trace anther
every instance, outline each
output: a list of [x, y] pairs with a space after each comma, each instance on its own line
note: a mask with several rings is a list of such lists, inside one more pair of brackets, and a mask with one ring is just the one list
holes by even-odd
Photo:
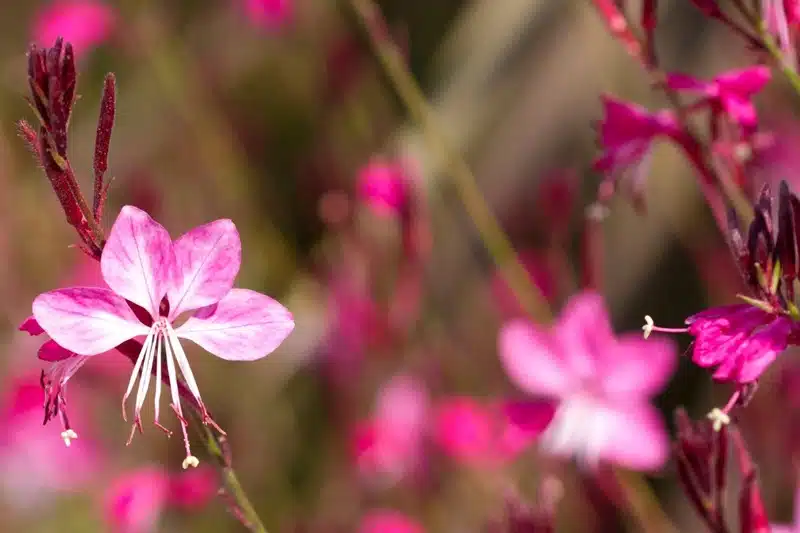
[[77, 433], [71, 429], [67, 429], [61, 433], [61, 437], [64, 441], [65, 444], [68, 448], [71, 444], [71, 441], [77, 439], [78, 437]]
[[199, 461], [195, 456], [191, 455], [190, 455], [186, 457], [182, 463], [182, 467], [185, 471], [190, 466], [194, 468], [195, 468], [199, 465]]
[[729, 425], [731, 421], [729, 414], [722, 410], [718, 408], [714, 408], [707, 414], [707, 418], [712, 421], [712, 427], [715, 432], [719, 432], [723, 426]]

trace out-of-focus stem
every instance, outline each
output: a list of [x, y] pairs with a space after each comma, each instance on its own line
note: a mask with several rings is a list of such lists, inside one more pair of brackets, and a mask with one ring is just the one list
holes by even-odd
[[378, 8], [372, 0], [349, 0], [349, 4], [359, 23], [363, 27], [384, 72], [401, 101], [420, 127], [431, 148], [446, 161], [452, 182], [468, 214], [476, 227], [485, 246], [523, 308], [537, 321], [548, 322], [551, 318], [551, 313], [541, 292], [532, 280], [517, 256], [513, 247], [487, 203], [471, 170], [461, 155], [453, 149], [436, 123], [433, 111], [418, 84], [409, 70], [397, 46], [389, 36], [382, 16]]
[[783, 53], [767, 30], [763, 20], [759, 25], [760, 36], [765, 47], [773, 59], [780, 65], [780, 69], [795, 92], [800, 96], [800, 75], [786, 60]]
[[643, 531], [663, 533], [678, 533], [677, 529], [660, 506], [652, 491], [641, 476], [635, 473], [615, 468], [614, 473], [619, 486], [622, 490], [630, 511], [634, 518], [639, 521]]

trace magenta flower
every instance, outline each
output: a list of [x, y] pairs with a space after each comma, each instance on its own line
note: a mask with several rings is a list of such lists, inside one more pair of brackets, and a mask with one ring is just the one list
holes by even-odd
[[106, 492], [103, 505], [106, 522], [114, 533], [149, 533], [155, 530], [163, 512], [169, 508], [182, 509], [198, 509], [204, 506], [215, 496], [218, 485], [215, 472], [208, 467], [175, 475], [171, 475], [157, 467], [146, 467], [119, 477]]
[[393, 510], [383, 509], [372, 511], [363, 517], [358, 532], [361, 533], [423, 533], [423, 528], [414, 521], [402, 513]]
[[716, 381], [733, 382], [741, 386], [728, 405], [719, 415], [727, 415], [728, 411], [740, 398], [741, 387], [755, 382], [764, 371], [789, 344], [797, 344], [797, 320], [800, 315], [793, 301], [794, 297], [793, 283], [798, 275], [797, 218], [800, 214], [800, 201], [789, 189], [786, 183], [782, 181], [776, 214], [773, 209], [773, 200], [769, 186], [765, 185], [754, 209], [754, 218], [745, 241], [735, 214], [731, 213], [729, 233], [729, 244], [746, 285], [752, 291], [752, 296], [740, 296], [744, 303], [712, 308], [696, 314], [686, 319], [687, 329], [656, 327], [650, 317], [646, 317], [645, 338], [652, 330], [666, 333], [687, 332], [694, 337], [692, 360], [701, 367], [716, 367], [713, 377]]
[[361, 474], [373, 481], [377, 479], [383, 483], [390, 484], [398, 481], [415, 470], [421, 462], [428, 412], [428, 396], [424, 385], [410, 376], [402, 375], [393, 378], [381, 391], [377, 399], [375, 409], [370, 419], [362, 423], [356, 430], [354, 437], [354, 449], [355, 459]]
[[65, 41], [71, 43], [77, 55], [99, 45], [108, 38], [116, 22], [116, 12], [109, 6], [101, 2], [92, 0], [57, 0], [38, 13], [33, 30], [35, 42], [47, 47], [59, 37], [63, 37]]
[[605, 195], [609, 194], [621, 183], [636, 203], [641, 203], [644, 189], [646, 175], [649, 169], [649, 162], [653, 141], [660, 136], [676, 139], [680, 134], [680, 129], [677, 121], [671, 112], [666, 110], [652, 113], [638, 105], [621, 101], [605, 95], [602, 99], [604, 108], [604, 117], [600, 124], [600, 143], [603, 149], [603, 155], [594, 161], [594, 169], [604, 174], [610, 190], [606, 191]]
[[[179, 369], [189, 391], [204, 414], [204, 423], [215, 424], [206, 411], [180, 338], [191, 340], [218, 357], [229, 360], [249, 361], [261, 358], [274, 350], [294, 328], [292, 316], [282, 305], [267, 296], [245, 289], [232, 288], [241, 260], [241, 246], [237, 230], [230, 220], [218, 220], [195, 228], [173, 242], [163, 227], [138, 208], [126, 206], [121, 211], [111, 230], [101, 257], [101, 268], [104, 279], [110, 288], [78, 287], [54, 290], [40, 295], [33, 301], [33, 315], [40, 326], [58, 345], [85, 358], [100, 354], [136, 337], [146, 337], [123, 398], [123, 407], [138, 378], [133, 429], [141, 427], [140, 412], [151, 381], [151, 368], [156, 375], [155, 396], [155, 425], [163, 429], [159, 421], [162, 366], [165, 359], [173, 410], [180, 421], [186, 450], [185, 467], [198, 465], [190, 450], [186, 422], [181, 407], [177, 377]], [[74, 371], [70, 369], [60, 376], [62, 389]], [[180, 326], [173, 327], [177, 318], [194, 311]]]
[[685, 91], [700, 95], [705, 102], [711, 108], [713, 116], [718, 116], [723, 113], [750, 133], [757, 127], [757, 115], [755, 107], [751, 100], [754, 95], [762, 90], [770, 78], [770, 69], [762, 65], [729, 72], [719, 75], [708, 81], [704, 81], [682, 74], [667, 74], [666, 85], [674, 90]]
[[602, 460], [637, 470], [652, 470], [661, 467], [670, 453], [663, 421], [648, 400], [663, 388], [675, 368], [676, 347], [666, 339], [655, 339], [651, 345], [638, 336], [624, 335], [618, 338], [614, 336], [602, 298], [599, 294], [587, 292], [573, 297], [567, 304], [552, 331], [547, 331], [522, 319], [511, 321], [504, 326], [499, 337], [500, 356], [510, 378], [521, 389], [530, 394], [557, 402], [554, 418], [540, 439], [543, 449], [557, 456], [576, 456], [592, 465]]

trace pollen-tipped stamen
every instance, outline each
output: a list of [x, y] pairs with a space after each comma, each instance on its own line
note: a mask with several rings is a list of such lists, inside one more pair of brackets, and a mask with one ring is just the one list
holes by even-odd
[[669, 334], [686, 333], [688, 332], [688, 328], [667, 328], [656, 326], [651, 316], [645, 314], [645, 325], [642, 327], [644, 339], [648, 339], [650, 335], [654, 332], [665, 333]]

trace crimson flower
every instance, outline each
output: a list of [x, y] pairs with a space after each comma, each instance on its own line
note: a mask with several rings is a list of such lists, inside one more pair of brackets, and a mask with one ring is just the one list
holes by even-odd
[[[145, 212], [127, 205], [121, 211], [110, 232], [101, 257], [101, 271], [107, 287], [78, 287], [59, 289], [41, 294], [33, 301], [33, 316], [40, 327], [60, 346], [79, 357], [63, 351], [64, 362], [75, 361], [59, 374], [59, 403], [65, 406], [62, 388], [86, 358], [107, 351], [138, 336], [145, 339], [123, 398], [123, 408], [138, 379], [133, 430], [141, 427], [140, 413], [150, 384], [153, 369], [156, 375], [155, 396], [155, 424], [169, 433], [158, 421], [163, 365], [165, 360], [171, 396], [171, 406], [180, 421], [186, 452], [183, 468], [197, 465], [198, 461], [190, 452], [186, 418], [182, 412], [177, 378], [179, 370], [203, 415], [203, 422], [216, 426], [206, 410], [180, 338], [191, 340], [218, 357], [229, 360], [249, 361], [261, 358], [274, 350], [292, 331], [294, 324], [291, 313], [275, 300], [256, 292], [232, 287], [241, 262], [241, 245], [238, 232], [231, 220], [219, 220], [197, 227], [173, 242], [166, 230]], [[180, 326], [175, 322], [187, 315]]]
[[754, 95], [761, 91], [770, 79], [770, 71], [768, 67], [756, 66], [727, 72], [717, 76], [708, 81], [703, 81], [687, 75], [674, 73], [667, 75], [666, 84], [671, 89], [699, 94], [705, 104], [709, 106], [714, 117], [724, 113], [748, 132], [752, 132], [757, 127], [757, 115], [755, 107], [751, 100]]

